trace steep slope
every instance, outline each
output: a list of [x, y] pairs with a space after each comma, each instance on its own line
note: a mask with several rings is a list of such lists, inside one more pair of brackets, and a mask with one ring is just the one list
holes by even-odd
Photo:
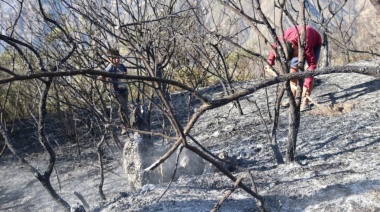
[[[255, 180], [259, 194], [263, 195], [267, 211], [380, 211], [380, 157], [378, 153], [380, 149], [380, 81], [371, 77], [355, 74], [334, 74], [317, 77], [321, 82], [311, 97], [324, 107], [334, 104], [344, 108], [339, 113], [328, 113], [314, 105], [313, 109], [302, 114], [297, 151], [297, 163], [278, 166], [268, 145], [266, 130], [260, 117], [261, 112], [267, 124], [269, 117], [266, 107], [265, 91], [261, 90], [240, 101], [245, 115], [240, 116], [231, 104], [205, 113], [190, 134], [213, 153], [228, 159], [241, 168], [233, 170], [235, 176], [244, 177], [243, 183], [250, 185], [251, 181], [244, 170], [250, 170]], [[114, 154], [107, 150], [104, 192], [109, 201], [102, 202], [98, 193], [99, 178], [98, 173], [97, 157], [93, 147], [97, 140], [88, 141], [84, 137], [81, 145], [82, 155], [76, 154], [77, 146], [70, 143], [65, 143], [57, 137], [59, 133], [48, 130], [49, 138], [57, 144], [57, 169], [52, 178], [52, 183], [60, 195], [72, 205], [79, 201], [72, 191], [80, 192], [95, 211], [209, 211], [223, 195], [226, 189], [230, 188], [234, 183], [209, 166], [205, 168], [203, 175], [189, 177], [179, 176], [159, 202], [156, 202], [164, 192], [168, 184], [149, 184], [136, 192], [130, 192], [122, 167], [121, 152], [110, 143]], [[20, 165], [8, 154], [1, 159], [0, 174], [2, 181], [0, 188], [0, 211], [58, 211], [62, 209], [51, 198], [39, 183], [25, 167]], [[258, 211], [254, 199], [239, 188], [223, 204], [220, 211]], [[281, 111], [280, 126], [277, 135], [283, 154], [286, 146], [288, 117], [286, 109]], [[29, 146], [25, 150], [25, 156], [37, 167], [44, 167], [46, 155]], [[16, 142], [27, 142], [33, 135], [34, 129], [25, 130], [21, 125], [19, 129], [15, 129], [15, 134], [21, 139]], [[270, 107], [273, 107], [276, 85], [268, 89]], [[363, 62], [358, 65], [380, 66], [380, 60]], [[178, 98], [173, 106], [183, 108], [184, 101]], [[221, 87], [209, 87], [202, 92], [211, 93]], [[256, 82], [251, 82], [234, 85], [240, 89]], [[128, 142], [127, 136], [120, 136], [121, 142]], [[258, 109], [253, 102], [258, 103]], [[156, 145], [163, 145], [157, 141]]]
[[[243, 169], [248, 168], [254, 176], [260, 194], [264, 196], [266, 208], [270, 211], [375, 211], [380, 210], [380, 170], [379, 166], [380, 134], [380, 80], [358, 74], [334, 74], [319, 77], [321, 84], [314, 90], [313, 99], [320, 104], [320, 108], [314, 105], [313, 110], [303, 113], [297, 149], [297, 162], [293, 164], [277, 166], [274, 161], [271, 151], [268, 145], [265, 130], [257, 110], [252, 101], [256, 101], [265, 118], [269, 116], [265, 112], [264, 91], [260, 91], [251, 96], [246, 100], [241, 101], [245, 115], [241, 116], [229, 105], [214, 111], [209, 111], [199, 122], [193, 134], [203, 145], [208, 146], [214, 154], [228, 156]], [[227, 188], [231, 188], [233, 183], [219, 173], [206, 169], [204, 175], [195, 177], [182, 176], [176, 181], [158, 203], [157, 201], [166, 188], [167, 184], [153, 185], [147, 185], [137, 193], [124, 193], [116, 197], [110, 202], [92, 211], [209, 211], [223, 195]], [[223, 205], [219, 211], [258, 211], [254, 199], [238, 188]], [[286, 110], [281, 113], [280, 129], [277, 136], [284, 151], [287, 133], [287, 116]], [[326, 113], [325, 108], [330, 105], [340, 105], [343, 109], [336, 113]], [[250, 181], [245, 171], [234, 171], [235, 176], [244, 177], [243, 182], [250, 185]], [[379, 60], [371, 64], [380, 65]], [[272, 95], [269, 102], [273, 102]], [[274, 88], [269, 89], [273, 92]]]

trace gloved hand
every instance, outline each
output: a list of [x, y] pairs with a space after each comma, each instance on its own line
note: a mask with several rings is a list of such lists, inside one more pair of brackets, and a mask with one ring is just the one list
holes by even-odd
[[265, 72], [271, 76], [278, 76], [278, 75], [271, 66], [267, 65], [264, 67]]

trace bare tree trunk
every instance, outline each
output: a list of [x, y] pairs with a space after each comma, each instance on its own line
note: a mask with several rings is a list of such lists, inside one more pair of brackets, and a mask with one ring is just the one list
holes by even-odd
[[66, 201], [62, 199], [60, 195], [55, 191], [50, 182], [50, 177], [54, 167], [55, 159], [55, 153], [48, 142], [47, 142], [44, 128], [45, 126], [46, 104], [47, 95], [51, 84], [51, 79], [45, 83], [45, 88], [43, 91], [40, 102], [39, 111], [40, 115], [38, 125], [39, 140], [44, 149], [48, 151], [49, 155], [49, 164], [44, 174], [42, 174], [25, 160], [26, 159], [22, 158], [18, 152], [12, 145], [7, 132], [3, 124], [0, 122], [0, 133], [4, 136], [5, 143], [14, 155], [24, 164], [29, 167], [30, 172], [36, 177], [54, 200], [56, 202], [64, 208], [64, 211], [70, 211], [70, 205]]
[[283, 164], [284, 162], [282, 155], [277, 142], [277, 138], [276, 134], [278, 126], [279, 118], [280, 106], [281, 100], [284, 94], [284, 88], [282, 87], [277, 96], [276, 102], [275, 103], [273, 123], [271, 135], [271, 141], [270, 145], [273, 151], [275, 159], [276, 159], [278, 165], [279, 164]]
[[41, 175], [41, 173], [31, 165], [23, 158], [22, 158], [18, 152], [13, 146], [10, 139], [8, 134], [3, 124], [1, 122], [0, 125], [0, 132], [4, 138], [6, 144], [13, 154], [17, 157], [20, 162], [28, 167], [31, 172], [40, 182], [46, 189], [56, 202], [64, 207], [64, 211], [70, 212], [70, 205], [58, 195], [52, 186], [49, 180], [45, 175]]
[[[229, 95], [231, 91], [231, 94], [234, 94], [234, 90], [232, 86], [231, 77], [228, 71], [228, 68], [224, 58], [221, 51], [220, 50], [217, 45], [210, 44], [212, 45], [217, 52], [221, 59], [223, 64], [223, 69], [225, 73], [227, 83], [228, 87], [229, 88], [224, 91]], [[243, 113], [239, 100], [235, 100], [237, 101], [234, 101], [234, 105], [238, 110], [240, 115], [243, 115]], [[224, 80], [220, 80], [223, 84], [224, 84]], [[224, 86], [223, 86], [224, 88], [226, 87]]]
[[[288, 142], [286, 152], [286, 162], [288, 163], [294, 161], [296, 149], [297, 137], [299, 127], [300, 119], [300, 115], [299, 104], [292, 104], [291, 102], [289, 110], [289, 123]], [[290, 92], [292, 91], [287, 91]]]
[[344, 64], [348, 64], [350, 61], [349, 56], [349, 52], [347, 48], [348, 47], [345, 47], [344, 52]]
[[329, 48], [329, 44], [328, 37], [326, 32], [323, 32], [323, 51], [321, 57], [322, 61], [323, 59], [323, 64], [322, 62], [321, 67], [326, 67], [330, 65], [330, 61]]
[[49, 154], [49, 162], [48, 166], [43, 175], [39, 174], [35, 176], [47, 190], [50, 195], [52, 196], [55, 201], [65, 208], [65, 210], [70, 210], [70, 205], [59, 196], [51, 185], [50, 181], [50, 177], [52, 173], [55, 164], [56, 158], [55, 153], [53, 149], [50, 145], [46, 138], [45, 125], [45, 118], [47, 113], [46, 108], [46, 104], [48, 95], [51, 85], [53, 78], [49, 78], [48, 81], [44, 81], [45, 88], [44, 88], [40, 98], [39, 109], [38, 133], [39, 137], [39, 141], [44, 148]]
[[[298, 99], [297, 101], [293, 101], [295, 98], [290, 90], [290, 81], [286, 81], [286, 86], [288, 95], [292, 101], [290, 101], [289, 116], [289, 122], [288, 143], [286, 153], [286, 163], [293, 162], [295, 159], [296, 148], [298, 132], [300, 123], [300, 97], [302, 90], [297, 95]], [[305, 13], [305, 0], [304, 0], [299, 3], [301, 4], [300, 8], [300, 12], [301, 23], [302, 29], [300, 33], [299, 53], [298, 58], [299, 56], [298, 69], [300, 72], [304, 71], [304, 52], [306, 45], [306, 36]], [[303, 80], [299, 80], [298, 86], [303, 86]]]

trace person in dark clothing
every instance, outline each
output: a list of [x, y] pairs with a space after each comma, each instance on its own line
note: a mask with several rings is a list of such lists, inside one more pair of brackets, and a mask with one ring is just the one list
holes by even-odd
[[[128, 103], [128, 90], [127, 83], [126, 79], [123, 79], [111, 77], [111, 82], [113, 86], [113, 91], [116, 98], [120, 105], [119, 110], [120, 116], [123, 122], [122, 130], [121, 133], [124, 134], [126, 133], [126, 129], [130, 127], [129, 121], [128, 116], [129, 118]], [[115, 73], [120, 73], [127, 74], [127, 69], [124, 65], [120, 63], [120, 55], [118, 50], [116, 49], [109, 49], [107, 52], [107, 59], [109, 63], [108, 65], [105, 69], [106, 72]], [[104, 80], [104, 76], [99, 76], [98, 79], [100, 80]]]

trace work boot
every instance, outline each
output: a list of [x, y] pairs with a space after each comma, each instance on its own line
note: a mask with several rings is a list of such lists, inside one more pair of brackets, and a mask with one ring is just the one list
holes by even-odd
[[300, 111], [303, 112], [309, 110], [311, 110], [311, 106], [308, 104], [301, 104]]

